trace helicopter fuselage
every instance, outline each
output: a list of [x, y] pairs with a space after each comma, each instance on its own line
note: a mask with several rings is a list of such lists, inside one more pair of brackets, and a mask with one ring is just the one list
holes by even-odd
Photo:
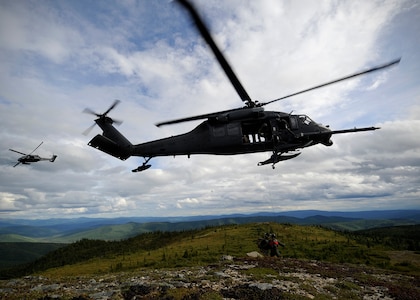
[[19, 162], [23, 164], [29, 164], [31, 163], [40, 161], [42, 158], [38, 155], [25, 155], [18, 159]]
[[54, 162], [57, 156], [58, 155], [54, 155], [50, 158], [45, 158], [41, 157], [38, 155], [25, 155], [27, 156], [22, 156], [22, 157], [18, 159], [18, 163], [19, 162], [23, 164], [28, 164], [41, 161], [47, 161]]
[[184, 134], [153, 141], [132, 146], [132, 155], [145, 157], [200, 154], [229, 155], [271, 151], [274, 149], [282, 153], [295, 150], [299, 148], [303, 148], [307, 145], [314, 145], [322, 142], [330, 146], [329, 139], [331, 135], [326, 134], [322, 135], [322, 139], [315, 139], [314, 136], [307, 136], [306, 133], [329, 133], [329, 129], [318, 124], [305, 115], [291, 115], [279, 112], [265, 112], [261, 118], [255, 119], [232, 121], [225, 122], [217, 120], [207, 120], [203, 122], [190, 132]]
[[104, 130], [103, 135], [98, 135], [90, 141], [89, 145], [123, 160], [131, 156], [138, 156], [148, 158], [160, 156], [170, 156], [202, 154], [225, 155], [230, 155], [272, 151], [280, 154], [321, 143], [327, 146], [333, 145], [330, 140], [331, 132], [329, 128], [315, 122], [305, 115], [295, 115], [271, 111], [264, 112], [260, 111], [258, 117], [230, 120], [222, 118], [211, 118], [201, 123], [191, 131], [187, 133], [144, 143], [133, 145], [113, 126], [111, 120], [96, 120], [97, 124]]

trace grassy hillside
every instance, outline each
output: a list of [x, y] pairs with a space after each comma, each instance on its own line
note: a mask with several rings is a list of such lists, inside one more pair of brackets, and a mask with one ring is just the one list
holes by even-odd
[[[394, 249], [391, 245], [380, 243], [370, 243], [365, 239], [357, 239], [354, 235], [335, 231], [317, 226], [307, 226], [273, 223], [255, 223], [242, 225], [227, 225], [196, 230], [173, 232], [161, 232], [146, 233], [121, 241], [83, 240], [56, 250], [24, 268], [14, 269], [4, 273], [7, 276], [18, 276], [35, 272], [51, 277], [76, 276], [121, 271], [127, 272], [142, 268], [173, 268], [213, 264], [219, 261], [222, 255], [230, 255], [236, 257], [246, 257], [247, 252], [258, 251], [256, 240], [266, 232], [276, 233], [278, 237], [287, 247], [280, 249], [284, 257], [343, 263], [360, 264], [420, 274], [419, 253], [410, 252], [411, 256], [405, 260], [397, 259], [395, 253], [399, 249]], [[413, 229], [420, 236], [418, 227]]]

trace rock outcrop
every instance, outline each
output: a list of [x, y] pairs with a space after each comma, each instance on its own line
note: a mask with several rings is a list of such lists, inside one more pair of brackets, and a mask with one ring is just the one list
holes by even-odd
[[203, 267], [168, 269], [140, 269], [127, 273], [109, 273], [101, 275], [53, 279], [42, 276], [32, 276], [0, 282], [0, 299], [90, 299], [94, 300], [111, 299], [280, 299], [294, 297], [298, 299], [363, 299], [367, 300], [386, 299], [420, 299], [420, 277], [404, 275], [366, 267], [291, 259], [249, 257], [239, 259], [225, 258], [220, 263]]

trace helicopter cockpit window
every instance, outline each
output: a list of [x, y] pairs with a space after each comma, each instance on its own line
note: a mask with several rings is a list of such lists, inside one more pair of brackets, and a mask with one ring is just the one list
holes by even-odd
[[308, 116], [304, 115], [300, 115], [299, 117], [302, 123], [306, 124], [304, 125], [309, 125], [312, 121]]

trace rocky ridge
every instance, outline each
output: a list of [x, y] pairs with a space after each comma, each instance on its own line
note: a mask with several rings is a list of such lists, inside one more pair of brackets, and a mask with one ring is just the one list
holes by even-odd
[[257, 257], [235, 258], [226, 256], [217, 264], [200, 267], [169, 269], [140, 269], [130, 272], [110, 273], [85, 277], [77, 277], [54, 279], [41, 276], [29, 276], [0, 282], [0, 299], [89, 299], [93, 300], [118, 299], [305, 299], [364, 299], [368, 300], [385, 299], [399, 299], [403, 300], [420, 299], [420, 277], [388, 272], [368, 267], [284, 258], [265, 258]]

